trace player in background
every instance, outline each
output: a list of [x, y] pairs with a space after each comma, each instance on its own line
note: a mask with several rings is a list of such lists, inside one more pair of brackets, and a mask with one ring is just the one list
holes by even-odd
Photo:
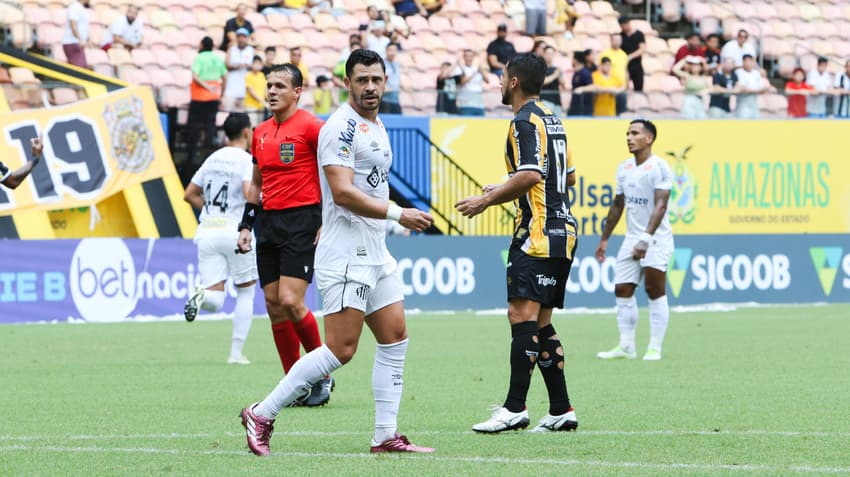
[[351, 53], [346, 63], [345, 83], [350, 97], [329, 119], [321, 131], [319, 145], [320, 172], [323, 196], [323, 230], [316, 253], [316, 276], [326, 314], [324, 320], [326, 344], [302, 357], [264, 401], [247, 406], [241, 413], [249, 448], [257, 455], [269, 455], [269, 441], [275, 420], [283, 407], [288, 405], [315, 382], [351, 360], [356, 351], [364, 323], [370, 328], [377, 342], [372, 377], [375, 406], [375, 429], [370, 452], [433, 452], [433, 449], [416, 446], [397, 433], [397, 415], [403, 389], [403, 372], [408, 340], [406, 331], [402, 285], [396, 262], [387, 249], [385, 238], [388, 218], [416, 232], [431, 226], [432, 216], [418, 210], [389, 203], [388, 178], [392, 160], [389, 138], [383, 124], [377, 116], [386, 83], [385, 66], [380, 56], [374, 51], [362, 49]]
[[[267, 95], [269, 108], [273, 116], [255, 128], [251, 149], [255, 164], [242, 220], [239, 225], [238, 250], [246, 252], [252, 249], [251, 231], [260, 208], [260, 192], [262, 192], [262, 217], [256, 230], [257, 266], [275, 342], [284, 371], [288, 373], [299, 358], [301, 343], [308, 352], [320, 347], [322, 343], [316, 319], [304, 302], [306, 290], [313, 278], [315, 249], [322, 223], [321, 210], [322, 199], [318, 175], [317, 150], [319, 131], [323, 123], [318, 117], [298, 107], [303, 85], [302, 75], [297, 66], [287, 63], [273, 66], [267, 77]], [[329, 375], [313, 383], [315, 387], [298, 401], [309, 406], [321, 406], [329, 401], [333, 383]]]
[[626, 137], [629, 152], [635, 155], [619, 165], [616, 177], [616, 194], [608, 212], [606, 225], [595, 254], [600, 262], [604, 261], [608, 240], [618, 223], [625, 207], [627, 228], [624, 240], [618, 252], [615, 270], [615, 290], [618, 326], [620, 333], [620, 343], [612, 349], [596, 354], [600, 359], [636, 358], [635, 333], [639, 314], [634, 294], [637, 285], [643, 277], [649, 301], [650, 341], [644, 360], [653, 361], [661, 359], [662, 347], [669, 318], [669, 311], [666, 293], [666, 269], [674, 250], [674, 241], [671, 227], [667, 214], [667, 207], [672, 185], [673, 175], [669, 165], [662, 159], [652, 153], [652, 146], [657, 137], [656, 127], [650, 120], [636, 119], [630, 122]]
[[4, 163], [0, 162], [0, 184], [11, 189], [16, 189], [31, 172], [38, 163], [42, 159], [43, 145], [41, 137], [31, 138], [31, 147], [32, 159], [15, 171], [11, 171]]
[[209, 156], [194, 175], [185, 190], [184, 199], [200, 212], [200, 222], [195, 237], [195, 242], [198, 248], [198, 267], [202, 285], [197, 286], [184, 307], [184, 318], [190, 322], [194, 320], [200, 309], [215, 312], [221, 309], [225, 300], [225, 282], [228, 277], [232, 278], [237, 294], [234, 311], [231, 349], [227, 364], [250, 364], [249, 360], [241, 353], [251, 325], [257, 273], [255, 253], [235, 254], [233, 242], [238, 235], [237, 227], [245, 204], [253, 170], [251, 156], [246, 150], [252, 138], [250, 118], [244, 113], [230, 113], [224, 122], [223, 128], [228, 141], [227, 145]]
[[502, 77], [502, 103], [511, 106], [515, 114], [509, 129], [505, 157], [509, 180], [501, 185], [485, 187], [483, 195], [466, 198], [457, 203], [456, 207], [464, 216], [473, 217], [483, 212], [489, 206], [513, 201], [518, 211], [515, 232], [510, 246], [507, 267], [508, 317], [511, 329], [509, 389], [504, 404], [492, 414], [491, 418], [472, 427], [475, 432], [493, 433], [528, 427], [529, 421], [526, 399], [535, 365], [539, 368], [546, 386], [550, 403], [548, 414], [541, 418], [533, 432], [568, 431], [578, 428], [577, 417], [569, 399], [564, 372], [564, 350], [552, 322], [552, 309], [564, 307], [565, 289], [577, 243], [577, 225], [567, 205], [567, 186], [575, 184], [575, 170], [571, 162], [566, 135], [561, 119], [540, 101], [540, 93], [546, 74], [546, 63], [541, 57], [532, 53], [523, 53], [509, 59]]

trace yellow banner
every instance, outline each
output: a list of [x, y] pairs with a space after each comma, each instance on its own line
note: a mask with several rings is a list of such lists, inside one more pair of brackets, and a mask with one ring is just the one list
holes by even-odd
[[[653, 147], [654, 153], [668, 161], [674, 171], [675, 181], [669, 206], [669, 214], [675, 234], [836, 233], [850, 233], [850, 161], [846, 152], [850, 133], [850, 121], [803, 120], [799, 121], [704, 121], [658, 120], [658, 140]], [[618, 164], [630, 156], [624, 139], [629, 120], [566, 120], [565, 124], [577, 171], [577, 185], [570, 190], [573, 214], [579, 219], [582, 234], [600, 234], [615, 190], [615, 174]], [[483, 185], [505, 181], [504, 150], [509, 120], [432, 119], [431, 139]], [[433, 195], [440, 198], [452, 194], [435, 181]], [[624, 231], [624, 225], [618, 225], [618, 232]]]
[[4, 138], [0, 143], [0, 159], [13, 170], [31, 159], [30, 138], [42, 135], [44, 139], [44, 159], [32, 170], [32, 176], [13, 192], [0, 187], [0, 215], [39, 210], [69, 209], [89, 206], [133, 185], [176, 173], [160, 123], [154, 99], [148, 87], [130, 87], [114, 93], [67, 106], [0, 114], [0, 129]]

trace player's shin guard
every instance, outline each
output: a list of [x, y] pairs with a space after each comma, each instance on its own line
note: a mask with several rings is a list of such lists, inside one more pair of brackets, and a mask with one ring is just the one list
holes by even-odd
[[299, 338], [294, 329], [293, 323], [289, 320], [285, 320], [281, 322], [272, 324], [273, 337], [280, 360], [285, 373], [289, 373], [292, 367], [299, 359], [301, 346]]
[[303, 344], [305, 351], [309, 352], [321, 346], [322, 343], [317, 323], [312, 311], [308, 310], [305, 316], [300, 320], [293, 323], [295, 332], [296, 332], [301, 343]]
[[252, 323], [253, 313], [253, 300], [255, 293], [255, 285], [242, 288], [237, 288], [236, 304], [234, 310], [232, 338], [230, 357], [237, 358], [241, 356], [244, 344]]
[[204, 291], [204, 300], [201, 305], [201, 309], [212, 312], [216, 312], [220, 310], [224, 304], [225, 298], [225, 292], [217, 290], [208, 290], [210, 289]]
[[510, 364], [511, 368], [509, 390], [504, 405], [509, 411], [516, 413], [524, 410], [532, 373], [538, 357], [539, 348], [537, 322], [533, 320], [512, 325], [512, 337], [510, 357]]
[[287, 375], [282, 379], [274, 390], [261, 402], [254, 409], [254, 413], [267, 418], [275, 419], [282, 408], [288, 405], [300, 397], [309, 392], [313, 385], [319, 380], [342, 365], [327, 346], [321, 346], [298, 360]]
[[620, 348], [627, 352], [634, 352], [635, 348], [635, 332], [638, 320], [638, 311], [636, 297], [632, 296], [627, 298], [616, 297], [617, 311], [617, 318], [620, 335]]
[[408, 338], [400, 342], [391, 344], [377, 344], [373, 368], [372, 380], [375, 403], [375, 430], [374, 441], [380, 443], [395, 436], [397, 428], [397, 416], [403, 389], [403, 374], [406, 352], [408, 345]]
[[543, 377], [547, 390], [550, 405], [549, 414], [555, 416], [559, 416], [569, 411], [571, 405], [569, 400], [564, 371], [564, 350], [553, 326], [551, 324], [539, 329], [540, 352], [537, 364]]
[[653, 300], [649, 300], [650, 334], [650, 339], [649, 348], [656, 350], [661, 351], [669, 319], [669, 309], [666, 295]]

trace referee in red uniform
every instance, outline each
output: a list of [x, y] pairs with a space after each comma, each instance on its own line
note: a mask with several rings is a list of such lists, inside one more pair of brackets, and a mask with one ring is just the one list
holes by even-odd
[[[321, 224], [321, 192], [318, 174], [317, 153], [318, 136], [323, 121], [298, 106], [304, 79], [297, 66], [289, 63], [273, 66], [267, 77], [268, 105], [274, 116], [254, 128], [252, 151], [255, 165], [240, 229], [238, 247], [243, 252], [251, 249], [251, 231], [258, 213], [263, 215], [256, 228], [256, 241], [258, 273], [271, 323], [275, 342], [285, 373], [298, 360], [301, 343], [308, 352], [322, 345], [316, 320], [304, 302], [306, 290], [312, 280], [315, 249]], [[310, 394], [299, 401], [309, 406], [324, 405], [329, 399], [333, 381], [327, 376], [314, 385]], [[262, 190], [262, 212], [257, 204]]]

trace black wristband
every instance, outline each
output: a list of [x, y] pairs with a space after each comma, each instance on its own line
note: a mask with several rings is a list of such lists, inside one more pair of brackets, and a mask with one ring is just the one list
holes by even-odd
[[240, 231], [244, 229], [252, 230], [259, 211], [259, 205], [247, 202], [245, 204], [241, 221], [238, 226], [238, 230]]

